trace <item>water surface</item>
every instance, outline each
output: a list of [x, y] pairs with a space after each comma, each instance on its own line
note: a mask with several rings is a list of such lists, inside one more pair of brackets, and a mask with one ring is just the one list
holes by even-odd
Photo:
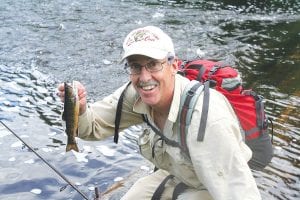
[[[265, 97], [267, 113], [274, 123], [274, 143], [275, 155], [270, 166], [261, 172], [253, 172], [262, 195], [263, 199], [299, 199], [300, 187], [300, 67], [300, 4], [298, 0], [282, 1], [232, 1], [228, 0], [218, 1], [145, 1], [63, 0], [45, 1], [41, 0], [19, 1], [2, 0], [0, 4], [0, 119], [28, 143], [47, 160], [77, 185], [79, 189], [92, 199], [94, 186], [103, 191], [115, 182], [124, 179], [127, 186], [114, 193], [110, 199], [117, 199], [139, 175], [150, 173], [152, 168], [139, 155], [135, 141], [139, 132], [135, 127], [123, 134], [119, 145], [115, 145], [110, 137], [106, 141], [92, 142], [78, 140], [82, 154], [65, 153], [65, 145], [66, 139], [60, 118], [62, 105], [56, 95], [57, 84], [64, 81], [79, 80], [87, 86], [89, 102], [93, 102], [105, 96], [127, 81], [127, 77], [119, 63], [122, 50], [122, 42], [127, 33], [138, 26], [155, 25], [161, 27], [173, 38], [177, 54], [180, 58], [189, 59], [199, 57], [226, 61], [238, 69], [242, 74], [245, 87], [254, 89]], [[80, 195], [70, 187], [60, 191], [66, 184], [57, 174], [50, 169], [11, 133], [0, 125], [0, 199], [83, 199]]]

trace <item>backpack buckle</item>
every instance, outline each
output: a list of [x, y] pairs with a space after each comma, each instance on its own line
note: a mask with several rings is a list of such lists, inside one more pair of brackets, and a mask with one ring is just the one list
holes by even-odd
[[194, 96], [194, 95], [196, 91], [192, 90], [189, 90], [187, 93], [188, 96]]

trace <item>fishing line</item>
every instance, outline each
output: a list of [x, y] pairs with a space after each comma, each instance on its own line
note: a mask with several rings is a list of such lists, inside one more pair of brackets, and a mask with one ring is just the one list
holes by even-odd
[[29, 145], [13, 131], [3, 122], [0, 119], [1, 124], [5, 127], [16, 137], [29, 149], [45, 163], [53, 170], [63, 179], [74, 189], [85, 199], [88, 200], [88, 197], [84, 194], [73, 184], [61, 173], [53, 166], [49, 163], [40, 155]]

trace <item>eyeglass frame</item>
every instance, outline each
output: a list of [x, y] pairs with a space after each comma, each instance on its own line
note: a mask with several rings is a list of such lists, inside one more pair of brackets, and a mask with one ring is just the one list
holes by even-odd
[[[124, 69], [127, 74], [132, 75], [137, 75], [141, 74], [142, 68], [143, 67], [145, 67], [146, 70], [151, 73], [157, 72], [162, 70], [164, 66], [162, 65], [165, 64], [167, 62], [171, 64], [172, 60], [173, 62], [174, 56], [167, 56], [167, 60], [163, 61], [162, 62], [157, 60], [153, 59], [144, 65], [142, 65], [138, 63], [133, 63], [136, 64], [138, 68], [139, 66], [139, 72], [135, 73], [132, 73], [131, 68], [131, 67], [128, 63], [127, 61], [125, 64]], [[160, 63], [160, 68], [155, 70], [153, 70], [149, 69], [149, 65], [153, 63], [154, 61], [155, 65], [159, 65]], [[151, 69], [151, 66], [150, 67]]]

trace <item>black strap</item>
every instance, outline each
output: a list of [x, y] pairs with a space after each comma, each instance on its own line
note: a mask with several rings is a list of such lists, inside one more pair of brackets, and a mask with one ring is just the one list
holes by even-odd
[[163, 141], [165, 141], [166, 144], [174, 147], [178, 147], [178, 148], [182, 149], [182, 146], [177, 142], [168, 138], [159, 130], [153, 125], [150, 123], [146, 115], [144, 114], [142, 114], [142, 115], [144, 122], [146, 122], [149, 127], [150, 125], [150, 127], [156, 134], [160, 136]]
[[119, 98], [116, 111], [115, 122], [115, 128], [114, 137], [114, 141], [117, 145], [118, 142], [119, 134], [119, 129], [121, 117], [122, 112], [123, 102], [125, 94], [126, 91], [128, 87], [131, 83], [130, 81], [126, 86], [125, 88], [122, 92]]
[[186, 69], [194, 69], [198, 70], [198, 74], [196, 79], [195, 80], [202, 82], [202, 77], [204, 74], [206, 70], [206, 68], [201, 64], [192, 64]]
[[262, 132], [262, 130], [266, 128], [266, 121], [264, 111], [264, 106], [263, 99], [262, 97], [258, 95], [259, 100], [256, 100], [256, 111], [257, 121], [257, 125], [261, 132]]
[[[161, 141], [162, 139], [163, 138], [158, 138], [154, 143], [153, 147], [152, 148], [152, 158], [155, 158], [155, 149], [157, 142]], [[162, 142], [162, 144], [163, 144], [163, 143]]]
[[200, 65], [199, 74], [198, 72], [197, 79], [195, 79], [201, 82], [203, 81], [201, 80], [206, 70], [204, 66], [203, 68], [203, 65]]
[[217, 65], [217, 64], [213, 66], [210, 70], [208, 74], [208, 79], [207, 77], [208, 81], [211, 77], [211, 76], [215, 74], [216, 72], [217, 71], [221, 68], [223, 67], [221, 65]]
[[153, 195], [151, 199], [152, 200], [160, 200], [163, 192], [165, 188], [165, 186], [168, 180], [174, 177], [173, 175], [168, 175], [161, 183], [156, 190]]
[[175, 186], [172, 197], [172, 200], [177, 200], [178, 196], [184, 192], [188, 187], [187, 185], [182, 182], [181, 182]]
[[207, 82], [204, 82], [204, 88], [203, 101], [201, 117], [200, 124], [198, 131], [197, 141], [203, 141], [205, 133], [206, 126], [207, 122], [208, 115], [209, 103], [210, 96], [209, 89], [209, 81], [205, 81]]

